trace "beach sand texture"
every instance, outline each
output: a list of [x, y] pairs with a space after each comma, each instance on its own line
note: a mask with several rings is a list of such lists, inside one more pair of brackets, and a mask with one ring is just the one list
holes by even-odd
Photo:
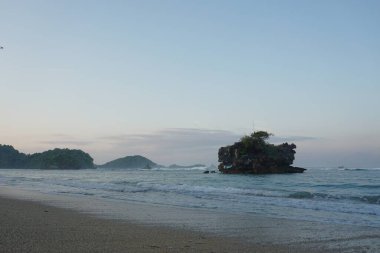
[[[352, 226], [347, 226], [347, 232], [342, 236], [342, 231], [338, 233], [328, 226], [322, 225], [315, 231], [318, 231], [313, 238], [303, 239], [295, 233], [296, 240], [285, 243], [273, 233], [273, 242], [255, 240], [248, 242], [235, 237], [223, 236], [191, 230], [157, 225], [136, 223], [126, 220], [101, 218], [74, 210], [47, 205], [34, 201], [14, 199], [7, 197], [0, 197], [0, 252], [119, 252], [264, 252], [309, 252], [375, 252], [379, 249], [380, 235], [377, 230], [368, 229], [369, 233], [352, 233]], [[278, 223], [274, 220], [278, 231], [284, 231], [290, 239], [293, 235], [293, 228], [289, 227], [289, 222]], [[256, 234], [251, 236], [259, 238], [263, 228], [258, 227]], [[331, 239], [325, 238], [331, 234]]]
[[219, 237], [190, 231], [160, 227], [139, 225], [119, 220], [112, 220], [96, 218], [89, 215], [66, 209], [43, 205], [36, 202], [0, 197], [0, 252], [120, 252], [307, 252], [296, 245], [269, 245], [249, 244], [235, 239]]

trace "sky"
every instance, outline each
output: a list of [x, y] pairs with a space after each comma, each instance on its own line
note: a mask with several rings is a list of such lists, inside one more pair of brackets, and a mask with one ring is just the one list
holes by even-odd
[[293, 142], [297, 145], [295, 165], [310, 167], [329, 166], [380, 167], [380, 0], [327, 0], [313, 1], [297, 0], [227, 1], [219, 0], [165, 1], [144, 0], [128, 1], [86, 1], [0, 0], [0, 46], [4, 47], [0, 52], [0, 143], [8, 144], [25, 153], [39, 152], [57, 147], [81, 149], [91, 154], [97, 164], [128, 155], [141, 154], [160, 164], [190, 164], [194, 163], [217, 164], [218, 147], [231, 144], [255, 130], [264, 130], [274, 134], [271, 143]]

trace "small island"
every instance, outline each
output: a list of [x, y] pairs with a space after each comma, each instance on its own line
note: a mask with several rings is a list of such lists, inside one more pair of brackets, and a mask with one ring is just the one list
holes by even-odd
[[306, 169], [292, 166], [295, 156], [295, 151], [296, 145], [292, 143], [292, 144], [285, 143], [278, 145], [268, 143], [267, 140], [273, 134], [263, 131], [258, 131], [242, 137], [240, 141], [235, 143], [232, 145], [220, 148], [218, 154], [219, 161], [220, 163], [218, 167], [220, 172], [228, 174], [260, 174], [283, 173], [302, 173]]

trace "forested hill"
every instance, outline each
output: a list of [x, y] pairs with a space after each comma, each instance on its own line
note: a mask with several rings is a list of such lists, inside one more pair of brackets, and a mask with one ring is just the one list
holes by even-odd
[[20, 152], [9, 145], [0, 145], [0, 168], [19, 168], [42, 169], [81, 169], [94, 168], [93, 158], [88, 154], [81, 150], [71, 149], [58, 149], [58, 148], [40, 153], [28, 154], [28, 155]]
[[148, 168], [159, 167], [161, 166], [157, 164], [145, 157], [139, 155], [135, 155], [133, 156], [128, 156], [111, 161], [99, 166], [99, 167], [104, 168], [114, 168], [123, 169], [142, 168]]
[[26, 165], [28, 157], [25, 153], [21, 153], [12, 146], [10, 145], [4, 145], [0, 144], [0, 168], [22, 168]]

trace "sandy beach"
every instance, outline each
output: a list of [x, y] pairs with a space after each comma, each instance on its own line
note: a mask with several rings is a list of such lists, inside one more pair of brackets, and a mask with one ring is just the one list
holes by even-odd
[[205, 234], [163, 227], [138, 225], [124, 221], [116, 220], [100, 219], [74, 211], [45, 205], [36, 202], [0, 197], [0, 252], [129, 252], [307, 252], [295, 245], [262, 245], [245, 243], [236, 239], [219, 237]]
[[[35, 201], [15, 199], [7, 197], [0, 197], [0, 252], [376, 252], [380, 235], [377, 230], [369, 230], [361, 234], [354, 231], [346, 231], [345, 236], [341, 236], [341, 228], [334, 230], [326, 226], [317, 228], [320, 234], [315, 234], [312, 238], [306, 234], [304, 238], [299, 237], [296, 227], [289, 227], [289, 232], [285, 233], [289, 224], [285, 223], [279, 223], [274, 219], [272, 223], [279, 228], [264, 230], [261, 223], [257, 223], [256, 236], [258, 240], [250, 242], [244, 241], [238, 238], [223, 236], [191, 230], [131, 222], [127, 220], [111, 219], [105, 219], [81, 212], [64, 208], [56, 207]], [[280, 231], [289, 237], [294, 236], [296, 240], [291, 240], [287, 243], [274, 231]], [[274, 238], [272, 242], [259, 239], [266, 233], [272, 233], [265, 236]], [[300, 231], [305, 230], [300, 223], [294, 222]], [[352, 230], [351, 226], [346, 228]], [[268, 223], [268, 219], [263, 221]], [[331, 238], [326, 240], [326, 236]]]

